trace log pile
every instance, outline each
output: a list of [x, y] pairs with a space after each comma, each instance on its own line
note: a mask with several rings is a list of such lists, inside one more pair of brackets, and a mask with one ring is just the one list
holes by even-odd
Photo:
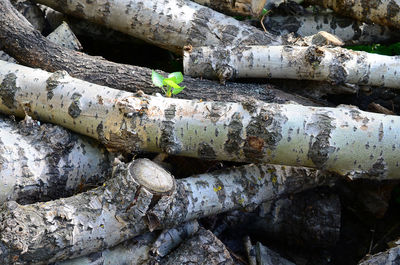
[[[390, 42], [398, 37], [400, 3], [392, 0], [352, 1], [343, 0], [267, 1], [263, 0], [215, 1], [164, 0], [160, 1], [114, 0], [109, 1], [1, 0], [0, 8], [0, 114], [0, 204], [0, 264], [51, 264], [55, 265], [94, 264], [393, 264], [400, 259], [400, 226], [392, 223], [399, 215], [394, 210], [400, 197], [400, 121], [399, 112], [400, 57], [349, 50], [345, 45]], [[162, 95], [161, 85], [177, 88], [167, 68], [160, 67], [154, 71], [144, 65], [136, 65], [134, 58], [143, 47], [168, 54], [183, 70], [183, 91], [171, 97]], [[155, 73], [170, 77], [160, 85], [154, 78]], [[149, 62], [158, 56], [147, 54]], [[127, 44], [130, 51], [119, 51]]]

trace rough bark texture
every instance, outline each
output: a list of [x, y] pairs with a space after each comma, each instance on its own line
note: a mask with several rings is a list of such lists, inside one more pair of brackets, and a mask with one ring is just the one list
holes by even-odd
[[153, 0], [144, 1], [134, 0], [91, 1], [81, 0], [66, 1], [44, 0], [36, 1], [51, 7], [58, 11], [86, 19], [93, 22], [98, 23], [146, 41], [157, 46], [170, 50], [177, 53], [182, 53], [182, 49], [186, 45], [200, 46], [201, 45], [246, 44], [257, 44], [264, 45], [281, 43], [280, 37], [265, 32], [217, 12], [207, 7], [202, 6], [190, 1], [182, 0], [165, 0], [161, 1]]
[[331, 8], [336, 12], [346, 16], [352, 17], [358, 20], [373, 23], [395, 27], [400, 29], [400, 1], [396, 0], [304, 0], [305, 4], [320, 5], [326, 8]]
[[158, 236], [156, 232], [151, 232], [135, 237], [120, 244], [112, 248], [104, 250], [100, 252], [93, 253], [83, 257], [79, 257], [71, 260], [62, 261], [54, 263], [53, 265], [124, 265], [128, 264], [132, 265], [149, 264], [156, 258], [165, 256], [185, 240], [195, 234], [199, 228], [197, 221], [192, 221], [164, 231]]
[[147, 264], [151, 258], [150, 252], [152, 244], [156, 238], [155, 232], [152, 233], [148, 233], [133, 238], [129, 240], [127, 240], [116, 246], [99, 252], [93, 253], [83, 257], [79, 257], [74, 259], [50, 263], [52, 265], [128, 265], [126, 264], [133, 265]]
[[400, 74], [400, 57], [394, 56], [389, 56], [353, 51], [341, 48], [332, 48], [312, 46], [308, 47], [284, 46], [248, 46], [244, 47], [193, 47], [190, 51], [186, 51], [184, 57], [184, 66], [185, 74], [195, 77], [216, 78], [223, 80], [245, 77], [268, 78], [278, 78], [301, 79], [321, 81], [328, 81], [335, 84], [342, 84], [346, 83], [364, 85], [381, 86], [393, 88], [400, 88], [399, 78]]
[[17, 125], [14, 121], [1, 118], [0, 123], [0, 158], [1, 162], [0, 179], [0, 204], [11, 199], [24, 204], [70, 196], [76, 193], [96, 186], [103, 182], [111, 176], [112, 163], [110, 161], [111, 157], [105, 149], [90, 139], [73, 134], [58, 126], [47, 124], [41, 124], [27, 117]]
[[368, 257], [361, 261], [360, 261], [359, 265], [396, 265], [400, 264], [400, 246], [392, 248], [388, 250]]
[[222, 242], [211, 232], [202, 228], [201, 228], [197, 234], [190, 239], [183, 243], [183, 245], [181, 246], [164, 260], [161, 264], [166, 265], [186, 264], [207, 265], [233, 265], [234, 263], [228, 251]]
[[[60, 260], [82, 256], [113, 246], [123, 241], [153, 229], [172, 227], [190, 220], [222, 212], [249, 206], [254, 206], [282, 195], [329, 183], [333, 180], [331, 174], [299, 168], [249, 165], [226, 171], [199, 175], [177, 181], [176, 188], [172, 194], [150, 191], [137, 181], [158, 172], [159, 180], [169, 180], [171, 176], [154, 163], [147, 160], [138, 160], [127, 165], [119, 163], [114, 170], [114, 177], [105, 183], [102, 187], [64, 199], [22, 206], [14, 202], [5, 203], [0, 212], [0, 263], [5, 264], [43, 264]], [[144, 175], [134, 175], [135, 172], [148, 172]], [[148, 161], [146, 165], [139, 161]]]
[[211, 8], [226, 14], [235, 15], [252, 16], [257, 17], [261, 14], [267, 0], [193, 0], [199, 4], [211, 7]]
[[327, 108], [309, 107], [290, 104], [271, 104], [249, 100], [241, 103], [213, 102], [204, 102], [149, 96], [140, 93], [134, 94], [96, 85], [70, 77], [62, 72], [50, 73], [40, 70], [0, 61], [0, 112], [24, 117], [24, 111], [40, 120], [56, 123], [99, 140], [111, 150], [121, 150], [130, 153], [142, 150], [202, 158], [202, 159], [259, 162], [313, 167], [330, 170], [349, 177], [366, 177], [380, 180], [399, 177], [398, 172], [400, 160], [398, 149], [400, 145], [397, 140], [400, 123], [400, 117], [364, 112], [354, 107]]
[[[74, 77], [98, 84], [134, 92], [141, 90], [148, 94], [162, 91], [153, 85], [151, 79], [151, 70], [147, 68], [114, 63], [67, 49], [51, 42], [35, 31], [29, 25], [10, 4], [8, 1], [0, 1], [0, 45], [21, 63], [32, 67], [39, 68], [52, 72], [59, 70], [64, 70]], [[183, 84], [186, 88], [176, 97], [183, 98], [228, 101], [241, 101], [248, 97], [269, 102], [283, 103], [287, 101], [294, 101], [306, 105], [314, 105], [311, 101], [304, 98], [291, 95], [272, 88], [272, 86], [262, 85], [229, 83], [225, 86], [212, 81], [196, 79], [185, 76]], [[159, 71], [162, 75], [167, 76], [167, 73]]]
[[285, 35], [292, 32], [302, 37], [308, 36], [316, 34], [320, 31], [325, 31], [335, 35], [345, 42], [346, 45], [356, 45], [363, 44], [380, 43], [398, 39], [400, 36], [399, 32], [393, 30], [388, 27], [375, 24], [370, 24], [361, 22], [348, 18], [328, 13], [307, 13], [309, 14], [283, 16], [278, 14], [267, 15], [264, 21], [264, 24], [267, 30], [278, 35]]

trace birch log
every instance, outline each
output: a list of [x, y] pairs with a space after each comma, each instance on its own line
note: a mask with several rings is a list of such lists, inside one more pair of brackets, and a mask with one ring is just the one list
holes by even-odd
[[199, 4], [207, 6], [218, 11], [222, 13], [233, 15], [251, 16], [256, 17], [260, 16], [265, 5], [267, 1], [265, 0], [193, 0]]
[[165, 0], [161, 1], [153, 0], [144, 1], [134, 0], [89, 1], [83, 0], [59, 1], [53, 0], [37, 0], [36, 2], [46, 5], [58, 11], [85, 19], [96, 23], [101, 24], [113, 29], [138, 38], [165, 49], [181, 54], [184, 46], [189, 45], [198, 46], [202, 45], [245, 44], [277, 44], [281, 43], [280, 37], [264, 32], [254, 27], [217, 12], [211, 9], [187, 0]]
[[400, 145], [397, 140], [400, 124], [400, 117], [365, 112], [353, 107], [328, 108], [308, 107], [290, 104], [271, 104], [249, 100], [239, 103], [215, 102], [204, 102], [149, 96], [142, 93], [133, 94], [96, 85], [70, 77], [66, 73], [58, 72], [53, 74], [40, 70], [0, 61], [0, 112], [24, 117], [26, 112], [39, 120], [56, 123], [82, 134], [98, 139], [110, 150], [120, 150], [129, 153], [140, 151], [161, 152], [184, 156], [198, 157], [203, 159], [257, 162], [315, 167], [330, 170], [349, 177], [365, 177], [379, 179], [398, 178], [399, 152]]
[[400, 246], [396, 246], [389, 249], [383, 252], [378, 253], [373, 255], [370, 255], [366, 257], [357, 264], [360, 265], [395, 265], [399, 264], [400, 256]]
[[397, 28], [400, 28], [400, 0], [367, 0], [369, 1], [361, 0], [304, 0], [305, 4], [316, 5], [320, 5], [326, 8], [332, 9], [336, 12], [346, 16], [352, 17], [358, 20], [376, 24], [385, 25]]
[[0, 264], [8, 264], [12, 261], [16, 264], [45, 264], [49, 262], [82, 256], [116, 245], [123, 241], [151, 230], [176, 226], [187, 221], [222, 212], [257, 205], [264, 201], [273, 199], [288, 193], [292, 193], [334, 181], [335, 177], [327, 173], [304, 168], [258, 165], [249, 165], [230, 170], [205, 174], [178, 180], [176, 186], [172, 176], [156, 164], [148, 160], [137, 160], [127, 165], [119, 162], [114, 169], [114, 177], [105, 183], [102, 187], [64, 199], [22, 206], [14, 202], [8, 202], [3, 205], [0, 212]]
[[[114, 63], [63, 48], [49, 41], [41, 35], [34, 31], [30, 25], [12, 6], [8, 0], [0, 1], [0, 45], [21, 63], [32, 67], [39, 68], [52, 72], [59, 70], [65, 70], [72, 76], [78, 78], [94, 83], [124, 90], [135, 92], [141, 90], [149, 94], [160, 92], [160, 89], [152, 84], [151, 77], [151, 70], [147, 68]], [[248, 97], [269, 102], [282, 103], [288, 101], [294, 101], [306, 105], [315, 105], [313, 102], [304, 98], [291, 95], [272, 88], [272, 86], [230, 83], [225, 86], [212, 81], [195, 79], [185, 75], [183, 85], [187, 87], [176, 97], [192, 99], [203, 99], [227, 101], [241, 101]], [[159, 71], [162, 75], [167, 76], [167, 73]]]
[[0, 158], [1, 162], [0, 177], [0, 204], [9, 200], [15, 200], [22, 204], [24, 204], [70, 196], [86, 187], [92, 187], [104, 182], [111, 174], [111, 168], [110, 155], [100, 146], [92, 140], [77, 136], [58, 126], [46, 124], [41, 125], [28, 117], [18, 124], [6, 119], [0, 119]]
[[277, 14], [273, 14], [265, 17], [264, 24], [269, 32], [279, 35], [285, 35], [292, 32], [302, 37], [313, 35], [321, 31], [325, 31], [335, 35], [345, 42], [346, 45], [355, 45], [377, 43], [381, 43], [399, 39], [400, 35], [399, 32], [388, 27], [375, 24], [370, 24], [351, 19], [352, 18], [343, 17], [330, 13], [308, 13], [301, 15], [296, 15], [284, 16]]
[[57, 262], [53, 265], [124, 265], [128, 264], [133, 265], [148, 264], [155, 259], [153, 253], [160, 257], [164, 257], [185, 240], [194, 235], [198, 231], [199, 226], [197, 221], [191, 221], [173, 228], [165, 230], [158, 237], [156, 232], [151, 232], [135, 237], [134, 238], [123, 242], [115, 247], [101, 251], [102, 252], [93, 253], [83, 257], [79, 257], [74, 259]]
[[364, 85], [381, 86], [400, 89], [400, 56], [389, 56], [353, 51], [341, 48], [332, 48], [311, 46], [307, 47], [285, 46], [247, 46], [245, 47], [193, 47], [190, 51], [186, 51], [184, 57], [184, 73], [193, 77], [216, 78], [225, 80], [244, 77], [267, 78], [278, 78], [301, 79], [323, 81], [328, 81], [335, 84], [341, 84], [346, 83]]
[[218, 265], [222, 264], [227, 265], [231, 265], [235, 264], [229, 252], [225, 246], [213, 233], [208, 230], [201, 228], [197, 234], [190, 239], [183, 243], [183, 245], [166, 258], [161, 264], [166, 265], [186, 264], [207, 265]]

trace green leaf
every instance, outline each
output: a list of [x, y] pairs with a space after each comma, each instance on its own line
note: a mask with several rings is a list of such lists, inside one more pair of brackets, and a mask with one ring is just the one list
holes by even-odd
[[161, 75], [157, 73], [153, 70], [152, 71], [152, 81], [154, 85], [161, 88], [163, 87], [163, 83], [164, 77]]
[[170, 73], [168, 76], [168, 79], [170, 79], [176, 83], [177, 84], [181, 83], [183, 80], [183, 76], [181, 72], [172, 72], [174, 73]]
[[172, 92], [172, 94], [176, 95], [177, 94], [181, 92], [185, 87], [185, 86], [178, 88], [174, 88]]
[[180, 86], [175, 83], [172, 79], [173, 78], [167, 78], [163, 80], [163, 83], [173, 88], [180, 88]]

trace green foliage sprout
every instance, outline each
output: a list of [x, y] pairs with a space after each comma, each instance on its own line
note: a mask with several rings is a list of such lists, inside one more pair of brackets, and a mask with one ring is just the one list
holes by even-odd
[[174, 72], [169, 74], [167, 78], [164, 78], [164, 77], [153, 70], [152, 71], [152, 81], [154, 85], [161, 88], [167, 98], [177, 94], [181, 92], [181, 91], [186, 87], [182, 86], [177, 85], [183, 81], [183, 76], [181, 72]]

